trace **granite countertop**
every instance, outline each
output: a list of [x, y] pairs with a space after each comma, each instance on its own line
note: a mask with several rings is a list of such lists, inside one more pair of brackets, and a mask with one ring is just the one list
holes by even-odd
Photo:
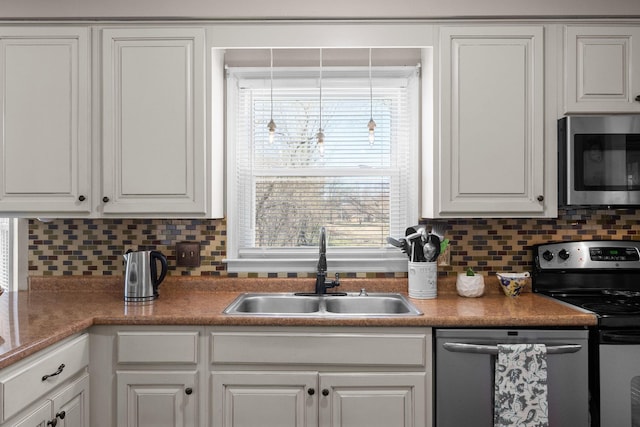
[[[78, 276], [58, 278], [30, 278], [30, 291], [6, 292], [0, 296], [0, 369], [67, 337], [85, 330], [94, 325], [209, 325], [262, 326], [370, 326], [473, 327], [575, 327], [594, 325], [598, 322], [595, 315], [577, 310], [540, 295], [526, 292], [517, 297], [506, 297], [499, 288], [495, 277], [485, 277], [485, 294], [478, 298], [466, 298], [458, 296], [455, 290], [455, 278], [438, 278], [438, 297], [434, 299], [409, 299], [415, 306], [424, 312], [424, 316], [387, 318], [307, 317], [289, 318], [223, 315], [222, 311], [242, 292], [310, 292], [313, 287], [313, 279], [168, 278], [160, 287], [160, 298], [149, 305], [124, 304], [121, 277], [93, 279]], [[407, 279], [343, 279], [340, 291], [358, 291], [364, 287], [369, 292], [398, 292], [407, 294]]]

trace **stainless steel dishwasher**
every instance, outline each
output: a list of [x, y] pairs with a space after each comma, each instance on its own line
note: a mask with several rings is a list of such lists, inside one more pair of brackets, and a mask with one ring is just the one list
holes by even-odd
[[588, 362], [588, 330], [483, 329], [438, 329], [435, 334], [436, 343], [435, 362], [435, 427], [493, 427], [493, 407], [495, 364], [498, 344], [521, 343], [541, 343], [547, 346], [547, 361], [548, 411], [550, 427], [589, 427]]

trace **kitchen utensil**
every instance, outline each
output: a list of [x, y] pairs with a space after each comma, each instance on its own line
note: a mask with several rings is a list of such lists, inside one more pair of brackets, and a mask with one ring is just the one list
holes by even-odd
[[439, 239], [440, 241], [444, 240], [444, 237], [446, 229], [446, 224], [441, 222], [432, 222], [431, 234], [436, 235]]
[[[158, 297], [158, 287], [165, 277], [168, 269], [167, 259], [160, 251], [129, 251], [123, 256], [126, 264], [125, 268], [124, 297], [125, 301], [135, 302], [152, 301]], [[157, 265], [159, 261], [161, 265], [161, 269], [159, 275]]]
[[387, 236], [387, 242], [393, 246], [400, 248], [402, 248], [402, 244], [399, 240], [389, 236], [388, 238]]
[[430, 239], [431, 235], [427, 235], [427, 240], [423, 248], [423, 250], [424, 256], [428, 263], [429, 262], [433, 262], [437, 257], [436, 253], [437, 249], [436, 247]]
[[435, 252], [431, 260], [433, 262], [435, 262], [440, 254], [441, 250], [441, 239], [435, 234], [429, 234], [429, 243], [435, 246]]
[[398, 239], [396, 239], [392, 237], [387, 237], [387, 242], [393, 246], [400, 248], [402, 252], [406, 254], [410, 257], [411, 251], [410, 245], [407, 240], [406, 238], [402, 237]]
[[426, 261], [423, 250], [422, 243], [422, 238], [421, 238], [423, 231], [417, 231], [420, 230], [420, 226], [413, 227], [407, 227], [405, 237], [411, 246], [411, 251], [410, 260], [413, 262], [422, 262]]

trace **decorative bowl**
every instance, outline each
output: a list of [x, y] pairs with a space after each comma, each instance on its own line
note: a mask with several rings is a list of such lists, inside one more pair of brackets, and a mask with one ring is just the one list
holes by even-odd
[[518, 296], [521, 292], [523, 288], [527, 283], [530, 276], [529, 272], [518, 273], [510, 272], [500, 272], [495, 274], [496, 275], [503, 291], [507, 296]]

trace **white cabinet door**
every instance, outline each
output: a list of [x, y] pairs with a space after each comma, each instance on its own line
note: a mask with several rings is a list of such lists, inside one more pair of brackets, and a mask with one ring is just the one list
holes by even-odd
[[205, 107], [204, 47], [205, 33], [203, 28], [170, 28], [124, 29], [103, 29], [102, 45], [103, 51], [103, 125], [102, 156], [103, 172], [102, 213], [107, 214], [156, 214], [180, 216], [205, 216], [207, 200], [206, 186]]
[[2, 425], [2, 427], [49, 427], [53, 426], [62, 427], [90, 427], [89, 416], [89, 374], [85, 373], [77, 379], [69, 384], [62, 386], [61, 390], [51, 396], [44, 398], [38, 406], [33, 410], [24, 414], [20, 414], [15, 417], [16, 421], [10, 421]]
[[[439, 175], [431, 180], [435, 191], [424, 190], [423, 195], [427, 200], [425, 211], [426, 217], [491, 216], [540, 216], [544, 214], [544, 130], [543, 27], [533, 26], [473, 27], [442, 27], [440, 33], [440, 60], [441, 92], [440, 96], [441, 128], [434, 166]], [[431, 168], [423, 166], [423, 173]]]
[[426, 373], [337, 373], [333, 374], [320, 373], [320, 382], [321, 397], [319, 417], [320, 426], [333, 427], [423, 427], [427, 426], [427, 414]]
[[636, 113], [640, 111], [640, 103], [635, 99], [640, 93], [640, 27], [612, 26], [566, 26], [565, 34], [565, 113], [606, 113], [629, 112]]
[[53, 405], [53, 418], [57, 420], [57, 427], [90, 427], [89, 414], [89, 374], [85, 374], [52, 397]]
[[0, 185], [0, 212], [19, 214], [49, 213], [86, 214], [91, 211], [91, 197], [89, 109], [89, 33], [87, 28], [75, 27], [8, 27], [0, 29]]
[[46, 424], [51, 421], [52, 417], [51, 415], [52, 411], [51, 400], [46, 400], [34, 410], [21, 417], [14, 422], [10, 422], [1, 425], [4, 427], [50, 427]]
[[197, 408], [198, 395], [197, 390], [197, 371], [117, 371], [116, 375], [117, 387], [117, 426], [122, 427], [192, 427], [198, 425]]
[[320, 396], [317, 389], [317, 372], [275, 372], [271, 371], [251, 372], [216, 372], [212, 373], [211, 412], [211, 427], [317, 427], [318, 413], [318, 400]]

